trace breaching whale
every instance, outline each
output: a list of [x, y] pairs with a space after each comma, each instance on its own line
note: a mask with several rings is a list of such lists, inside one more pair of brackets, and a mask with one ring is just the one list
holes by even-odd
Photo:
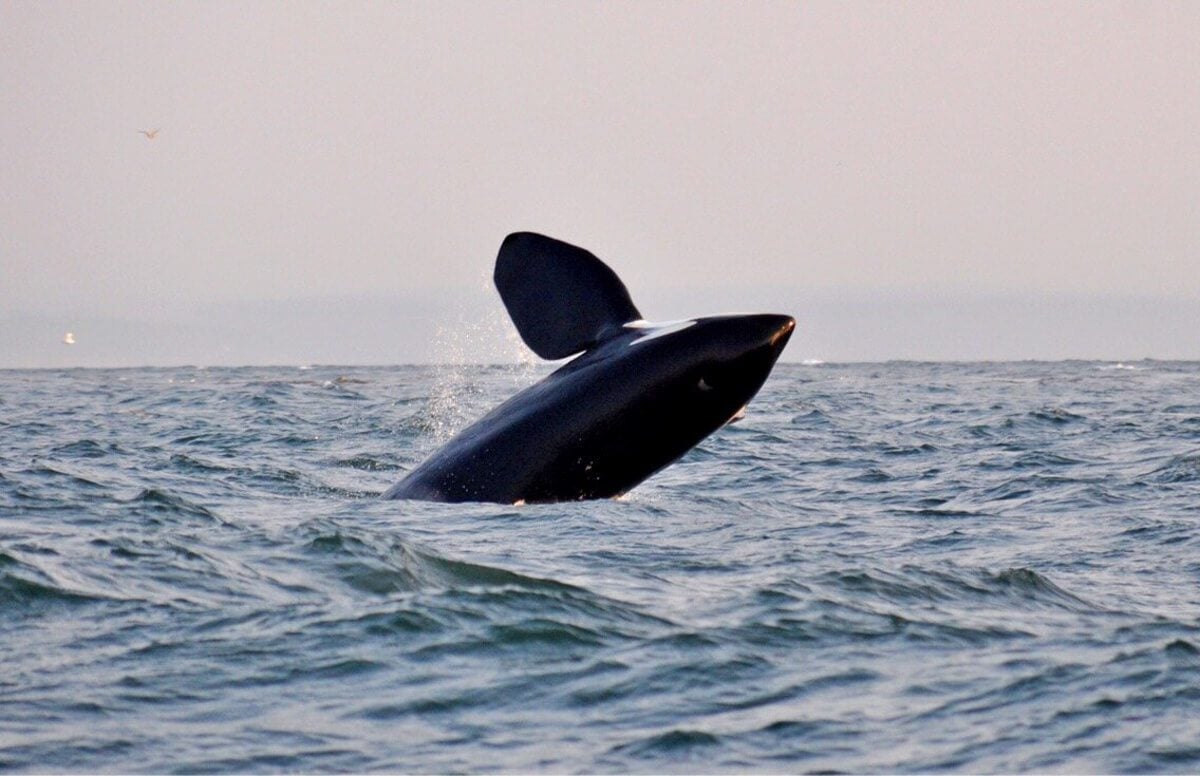
[[508, 236], [501, 245], [494, 273], [495, 286], [521, 337], [536, 354], [549, 360], [580, 354], [541, 381], [517, 393], [458, 434], [384, 494], [385, 498], [455, 502], [474, 501], [509, 503], [555, 502], [620, 496], [679, 457], [737, 415], [761, 387], [794, 329], [794, 319], [785, 315], [723, 315], [665, 324], [650, 324], [643, 319], [617, 275], [589, 251], [542, 235], [521, 231]]

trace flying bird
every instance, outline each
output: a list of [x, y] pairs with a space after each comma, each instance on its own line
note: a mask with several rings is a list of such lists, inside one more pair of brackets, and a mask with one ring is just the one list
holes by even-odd
[[63, 344], [70, 345], [76, 344], [76, 341], [73, 332], [67, 331], [64, 335], [62, 340]]
[[139, 133], [144, 135], [147, 139], [151, 140], [155, 139], [155, 138], [160, 131], [159, 127], [151, 130], [139, 130]]

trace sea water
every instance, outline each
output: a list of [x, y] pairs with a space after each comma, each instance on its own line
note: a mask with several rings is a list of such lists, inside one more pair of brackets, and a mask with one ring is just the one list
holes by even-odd
[[0, 770], [136, 772], [402, 771], [409, 772], [1200, 771], [1200, 363], [1062, 363], [781, 364], [741, 419], [619, 500], [537, 506], [395, 502], [376, 498], [457, 429], [542, 373], [505, 367], [350, 367], [0, 371]]

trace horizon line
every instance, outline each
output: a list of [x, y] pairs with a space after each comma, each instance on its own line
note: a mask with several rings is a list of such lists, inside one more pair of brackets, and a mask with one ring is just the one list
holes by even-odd
[[[61, 371], [116, 371], [193, 369], [197, 370], [276, 369], [294, 369], [300, 371], [320, 369], [380, 369], [469, 367], [484, 368], [556, 368], [574, 359], [563, 359], [556, 361], [524, 362], [520, 361], [502, 362], [471, 361], [451, 362], [340, 363], [285, 364], [281, 363], [253, 364], [248, 363], [230, 364], [221, 363], [207, 364], [180, 363], [176, 364], [152, 364], [113, 366], [42, 366], [20, 367], [0, 366], [0, 372]], [[1194, 358], [1164, 358], [1148, 357], [1126, 358], [1069, 357], [1059, 358], [973, 359], [925, 359], [903, 358], [875, 360], [848, 360], [824, 359], [778, 360], [777, 366], [809, 368], [854, 366], [919, 365], [1048, 364], [1099, 363], [1120, 365], [1145, 363], [1168, 364], [1191, 364], [1200, 363], [1200, 354]]]

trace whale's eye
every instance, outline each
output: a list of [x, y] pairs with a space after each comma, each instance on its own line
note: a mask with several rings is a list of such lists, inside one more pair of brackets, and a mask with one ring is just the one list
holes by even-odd
[[697, 386], [699, 390], [705, 392], [714, 390], [714, 387], [705, 380], [705, 378], [701, 377], [698, 382]]

